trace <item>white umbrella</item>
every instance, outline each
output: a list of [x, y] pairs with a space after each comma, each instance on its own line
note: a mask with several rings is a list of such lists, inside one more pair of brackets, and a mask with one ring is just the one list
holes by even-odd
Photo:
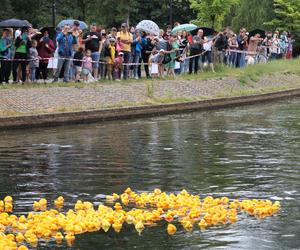
[[159, 26], [154, 22], [150, 20], [144, 20], [140, 22], [139, 22], [136, 27], [137, 30], [144, 31], [148, 33], [154, 34], [155, 35], [159, 35]]

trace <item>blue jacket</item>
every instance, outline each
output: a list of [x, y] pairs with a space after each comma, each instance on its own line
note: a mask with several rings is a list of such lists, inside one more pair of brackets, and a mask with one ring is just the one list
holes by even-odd
[[6, 46], [13, 43], [11, 41], [9, 38], [1, 38], [0, 41], [0, 58], [4, 58], [7, 59], [11, 58], [11, 48], [7, 48]]
[[133, 54], [136, 55], [140, 55], [144, 46], [148, 43], [147, 42], [146, 38], [143, 38], [142, 36], [141, 41], [142, 42], [138, 42], [136, 38], [135, 37], [132, 44], [133, 46]]
[[77, 44], [77, 38], [71, 34], [68, 34], [66, 35], [61, 32], [57, 35], [56, 41], [58, 42], [58, 54], [63, 57], [71, 57], [73, 54], [73, 49], [72, 45]]

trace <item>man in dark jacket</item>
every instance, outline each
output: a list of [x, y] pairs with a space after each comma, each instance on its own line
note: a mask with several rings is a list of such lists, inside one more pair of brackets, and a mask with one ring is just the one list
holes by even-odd
[[226, 50], [228, 47], [228, 39], [226, 30], [222, 30], [224, 31], [220, 32], [215, 41], [214, 46], [216, 49], [216, 55], [217, 63], [226, 63]]

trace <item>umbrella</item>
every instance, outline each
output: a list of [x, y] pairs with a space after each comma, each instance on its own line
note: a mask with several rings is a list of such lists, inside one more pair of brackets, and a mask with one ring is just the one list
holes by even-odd
[[209, 36], [213, 36], [213, 35], [216, 31], [214, 29], [206, 27], [196, 27], [198, 28], [194, 30], [190, 33], [193, 35], [197, 35], [198, 30], [201, 29], [202, 29], [204, 34], [203, 35], [207, 37]]
[[136, 29], [142, 31], [156, 35], [159, 35], [159, 26], [154, 22], [150, 20], [144, 20], [140, 22], [139, 22], [136, 27]]
[[[65, 19], [67, 20], [62, 20], [57, 26], [57, 27], [62, 28], [66, 25], [73, 26], [75, 20], [73, 19]], [[88, 25], [84, 22], [82, 21], [78, 21], [80, 25], [81, 26], [79, 26], [81, 30], [88, 29]]]
[[255, 30], [250, 31], [248, 37], [250, 38], [256, 35], [256, 34], [260, 34], [261, 39], [262, 38], [265, 38], [266, 37], [265, 33], [267, 33], [263, 30], [259, 29], [255, 29]]
[[26, 20], [12, 19], [9, 19], [5, 20], [1, 22], [0, 23], [0, 27], [3, 28], [16, 28], [27, 27], [31, 27], [31, 24]]
[[194, 30], [197, 29], [197, 26], [193, 24], [182, 24], [180, 25], [179, 25], [173, 28], [172, 32], [170, 33], [174, 34], [180, 31], [185, 31], [189, 32]]

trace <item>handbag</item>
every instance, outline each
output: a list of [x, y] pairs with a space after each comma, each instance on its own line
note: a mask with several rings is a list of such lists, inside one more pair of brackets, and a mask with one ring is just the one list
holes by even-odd
[[164, 58], [162, 62], [162, 64], [169, 64], [167, 63], [171, 62], [172, 59], [171, 58], [170, 54], [166, 54], [165, 53]]

